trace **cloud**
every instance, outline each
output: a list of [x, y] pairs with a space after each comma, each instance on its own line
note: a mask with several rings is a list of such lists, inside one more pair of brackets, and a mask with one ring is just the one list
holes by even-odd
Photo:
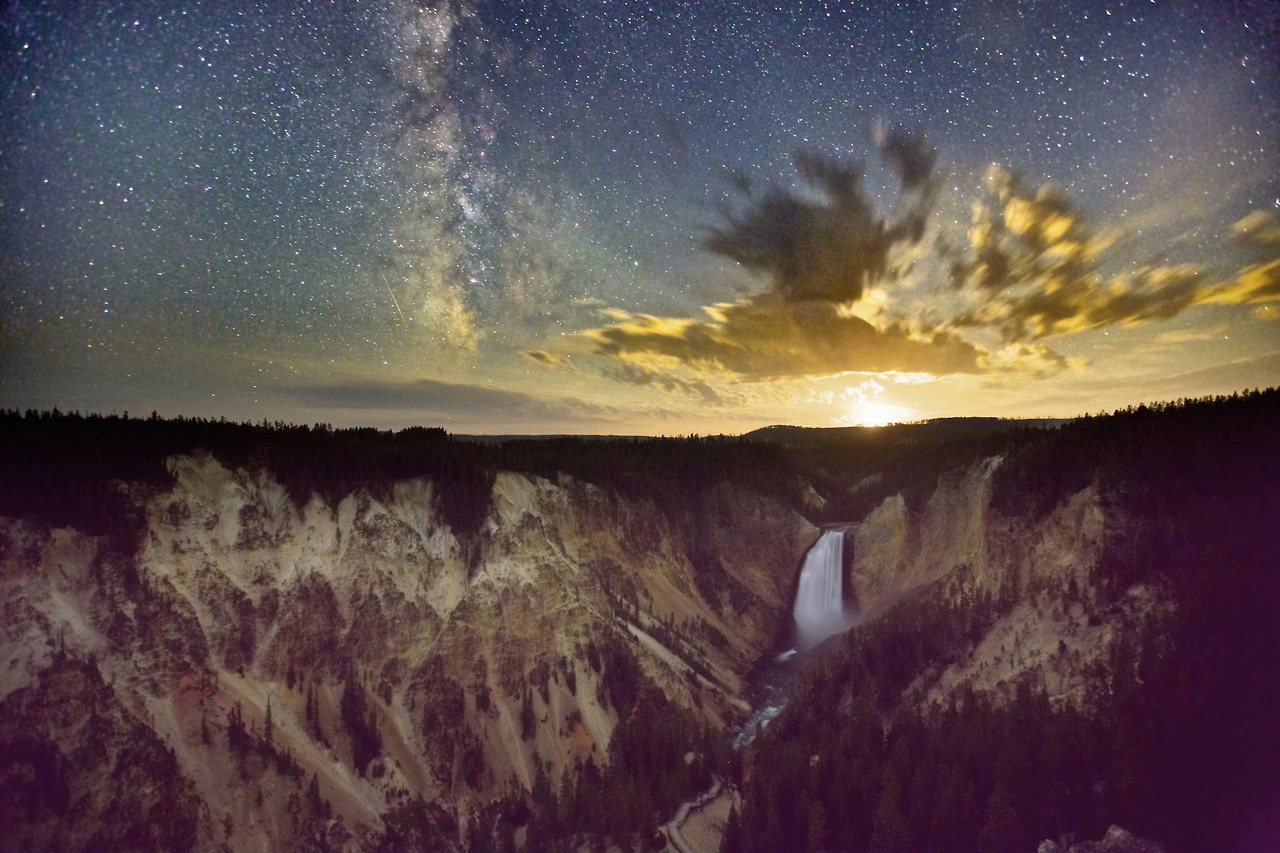
[[[922, 137], [897, 129], [881, 134], [881, 156], [897, 174], [908, 201], [906, 212], [896, 222], [880, 218], [863, 187], [864, 166], [860, 162], [845, 162], [817, 152], [797, 152], [793, 161], [807, 192], [801, 193], [774, 187], [752, 200], [743, 211], [724, 211], [725, 223], [712, 227], [703, 245], [710, 251], [732, 259], [748, 269], [772, 276], [772, 292], [789, 301], [813, 300], [840, 303], [858, 300], [866, 288], [885, 276], [890, 250], [898, 243], [915, 243], [921, 238], [931, 198], [934, 151]], [[738, 186], [749, 194], [750, 182], [743, 177]]]
[[[584, 332], [595, 354], [626, 365], [604, 369], [610, 378], [713, 399], [711, 387], [676, 376], [673, 371], [682, 369], [744, 381], [821, 376], [853, 371], [943, 374], [984, 372], [989, 352], [945, 331], [926, 331], [903, 324], [875, 325], [849, 307], [891, 277], [893, 254], [920, 242], [933, 199], [935, 151], [922, 136], [900, 129], [878, 129], [874, 136], [882, 158], [898, 179], [903, 195], [903, 212], [895, 221], [879, 216], [863, 187], [864, 165], [810, 152], [797, 153], [793, 161], [804, 185], [802, 193], [774, 187], [751, 199], [742, 211], [724, 213], [725, 222], [711, 229], [705, 248], [770, 277], [770, 287], [761, 294], [705, 308], [709, 321], [605, 310], [614, 323]], [[737, 181], [740, 191], [751, 196], [751, 182], [744, 176]]]
[[1111, 242], [1108, 237], [1097, 235], [1062, 191], [1049, 184], [1032, 191], [1019, 175], [993, 165], [987, 172], [987, 182], [993, 197], [972, 204], [972, 223], [967, 233], [972, 250], [968, 258], [953, 265], [952, 275], [957, 287], [969, 286], [985, 292], [999, 292], [1015, 286], [1038, 285], [1050, 288], [1087, 277], [1098, 254]]
[[1204, 300], [1210, 291], [1205, 288], [1205, 270], [1202, 266], [1188, 264], [1169, 267], [1155, 266], [1141, 268], [1132, 273], [1115, 276], [1105, 281], [1093, 274], [1055, 279], [1040, 286], [1030, 286], [1008, 299], [990, 299], [978, 309], [955, 318], [952, 322], [955, 326], [980, 326], [997, 330], [1003, 340], [1009, 342], [1030, 341], [1122, 323], [1127, 324], [1172, 317], [1191, 305]]
[[1219, 326], [1213, 328], [1196, 330], [1184, 329], [1176, 329], [1163, 332], [1156, 336], [1155, 341], [1160, 344], [1172, 344], [1179, 345], [1188, 343], [1208, 341], [1221, 336], [1225, 327]]
[[898, 176], [905, 190], [931, 192], [934, 179], [934, 170], [936, 162], [936, 150], [927, 141], [923, 134], [908, 131], [900, 127], [885, 128], [881, 126], [874, 129], [873, 136], [884, 160]]
[[736, 183], [749, 202], [711, 229], [704, 247], [769, 277], [764, 292], [704, 308], [707, 319], [664, 317], [604, 308], [609, 324], [583, 332], [595, 355], [608, 360], [605, 377], [714, 401], [724, 393], [708, 381], [753, 382], [826, 376], [850, 372], [916, 374], [931, 377], [962, 374], [1048, 376], [1086, 364], [1049, 349], [1042, 341], [1087, 330], [1170, 318], [1198, 304], [1265, 303], [1280, 300], [1280, 261], [1273, 253], [1280, 227], [1269, 213], [1252, 214], [1236, 223], [1231, 239], [1264, 255], [1224, 280], [1206, 264], [1151, 261], [1122, 272], [1104, 274], [1099, 270], [1119, 241], [1119, 232], [1096, 228], [1063, 191], [1050, 185], [1033, 187], [1015, 173], [994, 165], [987, 173], [989, 195], [973, 204], [967, 247], [958, 250], [942, 239], [923, 239], [937, 191], [934, 150], [921, 136], [897, 129], [880, 129], [873, 134], [882, 160], [897, 178], [902, 195], [897, 218], [881, 217], [865, 190], [863, 164], [806, 152], [794, 156], [802, 187], [797, 191], [772, 187], [757, 195], [745, 176]]
[[985, 372], [988, 352], [944, 331], [925, 338], [913, 334], [903, 327], [893, 326], [882, 329], [833, 305], [820, 302], [790, 303], [773, 296], [708, 307], [709, 321], [629, 314], [613, 324], [584, 333], [594, 342], [594, 353], [661, 371], [681, 366], [748, 381], [828, 375], [851, 371], [872, 372], [895, 371], [937, 374]]
[[1280, 258], [1264, 263], [1254, 264], [1244, 267], [1233, 278], [1205, 291], [1197, 300], [1202, 303], [1217, 303], [1234, 304], [1271, 302], [1280, 300]]
[[543, 350], [527, 350], [520, 352], [523, 356], [537, 363], [549, 366], [555, 366], [569, 364], [568, 359], [564, 356], [556, 354]]
[[1232, 240], [1238, 243], [1259, 248], [1268, 248], [1280, 246], [1280, 220], [1273, 211], [1255, 210], [1235, 223], [1232, 230]]
[[722, 406], [732, 403], [741, 403], [744, 398], [738, 394], [727, 394], [714, 388], [708, 383], [700, 379], [686, 380], [667, 372], [649, 369], [633, 363], [625, 362], [615, 367], [607, 367], [602, 371], [603, 375], [614, 380], [642, 386], [654, 386], [670, 393], [687, 395], [710, 405]]
[[[1098, 272], [1099, 257], [1115, 243], [1116, 235], [1095, 230], [1062, 192], [1047, 185], [1033, 191], [1015, 174], [994, 166], [987, 175], [994, 199], [974, 204], [967, 256], [951, 265], [953, 284], [975, 304], [946, 323], [947, 327], [993, 329], [1005, 343], [1031, 341], [1118, 324], [1131, 324], [1172, 317], [1192, 306], [1211, 303], [1234, 304], [1280, 300], [1280, 259], [1249, 265], [1225, 281], [1215, 281], [1204, 264], [1146, 265], [1107, 278]], [[1252, 214], [1236, 224], [1233, 239], [1257, 247], [1271, 247], [1273, 221], [1267, 214]]]
[[491, 418], [499, 422], [578, 416], [596, 416], [612, 414], [612, 410], [571, 398], [543, 399], [529, 394], [484, 386], [459, 384], [423, 379], [406, 382], [375, 380], [353, 380], [324, 385], [279, 386], [275, 391], [308, 407], [330, 409], [390, 410], [414, 410], [433, 417], [466, 419]]

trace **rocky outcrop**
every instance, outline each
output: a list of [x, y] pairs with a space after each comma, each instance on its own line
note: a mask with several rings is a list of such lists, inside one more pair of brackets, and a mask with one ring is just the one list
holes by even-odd
[[59, 650], [31, 685], [9, 692], [0, 703], [0, 822], [4, 849], [189, 849], [208, 846], [217, 834], [193, 784], [181, 772], [173, 750], [162, 736], [125, 708], [92, 661], [80, 661]]
[[1101, 841], [1093, 841], [1071, 844], [1068, 848], [1052, 840], [1044, 840], [1037, 849], [1037, 853], [1164, 853], [1165, 848], [1161, 845], [1139, 837], [1118, 826], [1112, 825], [1107, 831]]
[[943, 475], [919, 513], [911, 513], [902, 494], [889, 496], [861, 522], [852, 527], [853, 563], [851, 579], [858, 606], [868, 617], [881, 612], [912, 591], [937, 580], [963, 564], [976, 570], [975, 582], [987, 585], [1000, 582], [992, 573], [988, 553], [988, 512], [992, 475], [1002, 460], [997, 456]]

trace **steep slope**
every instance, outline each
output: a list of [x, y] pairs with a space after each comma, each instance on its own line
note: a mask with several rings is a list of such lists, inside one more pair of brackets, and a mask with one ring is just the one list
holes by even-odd
[[876, 620], [902, 601], [916, 607], [957, 608], [960, 621], [972, 620], [974, 605], [985, 601], [987, 613], [972, 626], [974, 641], [961, 659], [935, 662], [912, 683], [913, 692], [927, 694], [928, 703], [944, 705], [957, 688], [1010, 697], [1015, 686], [1028, 680], [1055, 702], [1069, 701], [1083, 708], [1091, 693], [1106, 689], [1098, 680], [1117, 641], [1170, 617], [1175, 607], [1166, 582], [1152, 577], [1134, 585], [1104, 608], [1098, 606], [1099, 571], [1107, 545], [1128, 534], [1129, 521], [1118, 505], [1105, 506], [1097, 483], [1068, 494], [1044, 516], [1035, 511], [1009, 515], [992, 507], [993, 482], [1004, 458], [996, 455], [943, 475], [919, 511], [910, 512], [901, 493], [886, 498], [860, 522], [850, 525], [850, 579], [864, 620]]
[[[795, 567], [818, 531], [791, 510], [729, 483], [709, 487], [678, 514], [577, 480], [501, 472], [494, 477], [489, 510], [475, 534], [459, 536], [439, 515], [437, 485], [428, 479], [399, 480], [377, 494], [360, 488], [330, 502], [314, 494], [299, 506], [268, 469], [229, 468], [208, 454], [170, 457], [171, 488], [132, 488], [146, 522], [135, 554], [122, 540], [10, 519], [0, 522], [0, 592], [7, 608], [0, 699], [15, 727], [54, 695], [75, 693], [58, 673], [69, 670], [98, 681], [93, 693], [142, 746], [119, 734], [120, 749], [159, 749], [185, 794], [171, 805], [182, 819], [175, 847], [369, 847], [382, 838], [454, 844], [528, 821], [492, 804], [548, 784], [571, 791], [584, 767], [607, 768], [613, 736], [642, 694], [657, 696], [697, 729], [718, 733], [743, 715], [743, 676], [773, 638]], [[31, 753], [58, 755], [60, 773], [96, 769], [69, 754], [77, 741], [63, 729], [97, 719], [78, 694], [67, 708], [74, 719], [30, 744], [11, 729], [0, 742], [5, 790], [18, 791], [34, 772]], [[48, 838], [50, 806], [11, 794], [5, 802], [15, 841]]]

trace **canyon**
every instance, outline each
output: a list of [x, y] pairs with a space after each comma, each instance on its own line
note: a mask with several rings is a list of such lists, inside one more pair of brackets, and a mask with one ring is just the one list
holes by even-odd
[[[1274, 392], [1094, 419], [1055, 429], [996, 428], [939, 437], [937, 425], [810, 437], [535, 443], [492, 448], [434, 434], [412, 453], [447, 462], [416, 473], [400, 464], [342, 462], [331, 447], [395, 447], [396, 437], [312, 430], [304, 438], [327, 450], [300, 462], [281, 449], [303, 441], [278, 427], [187, 426], [210, 440], [187, 440], [172, 423], [7, 415], [6, 498], [0, 512], [0, 820], [3, 849], [573, 849], [646, 844], [683, 803], [725, 780], [696, 837], [732, 849], [913, 849], [904, 818], [915, 804], [893, 774], [896, 737], [915, 724], [947, 732], [947, 714], [995, 720], [1037, 702], [1047, 727], [1110, 719], [1171, 679], [1160, 662], [1198, 637], [1196, 674], [1230, 650], [1241, 658], [1220, 676], [1255, 673], [1276, 654], [1243, 629], [1272, 631], [1274, 543], [1245, 542], [1275, 505]], [[1204, 843], [1195, 826], [1169, 822], [1147, 775], [1166, 765], [1144, 753], [1123, 766], [1081, 769], [1076, 812], [1036, 814], [1003, 787], [1003, 765], [968, 795], [972, 837], [988, 849], [1033, 849], [1038, 840], [1099, 837], [1111, 822], [1186, 850]], [[1259, 783], [1232, 813], [1232, 774], [1204, 755], [1214, 772], [1201, 796], [1244, 842], [1268, 837], [1276, 783]], [[737, 750], [733, 740], [764, 699], [761, 666], [796, 648], [785, 710]], [[1246, 685], [1248, 724], [1228, 738], [1227, 756], [1267, 729], [1275, 684], [1256, 676]], [[876, 784], [856, 804], [825, 763], [864, 753], [871, 754], [860, 784]], [[77, 460], [77, 453], [110, 458], [108, 435], [127, 434], [144, 468]], [[1232, 559], [1242, 591], [1176, 561]], [[1177, 466], [1159, 466], [1148, 454], [1171, 442], [1185, 450], [1217, 448]], [[805, 558], [825, 560], [825, 580], [809, 589]], [[1270, 765], [1260, 759], [1236, 768], [1253, 785]], [[80, 450], [46, 436], [59, 430], [87, 435]], [[1240, 602], [1237, 627], [1206, 621]], [[1231, 490], [1249, 488], [1254, 504], [1237, 512]], [[1007, 799], [1018, 820], [999, 824]]]

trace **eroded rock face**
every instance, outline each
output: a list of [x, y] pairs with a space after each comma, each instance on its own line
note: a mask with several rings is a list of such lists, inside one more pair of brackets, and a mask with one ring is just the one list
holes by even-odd
[[1044, 517], [999, 514], [991, 506], [992, 478], [1002, 459], [994, 456], [942, 476], [921, 510], [912, 513], [900, 493], [890, 496], [847, 532], [846, 540], [853, 549], [850, 578], [863, 619], [874, 619], [891, 612], [892, 605], [918, 595], [933, 596], [963, 615], [982, 601], [1001, 601], [1000, 616], [973, 638], [973, 646], [961, 660], [923, 675], [910, 688], [923, 703], [945, 706], [956, 690], [969, 689], [1000, 699], [1012, 697], [1017, 684], [1027, 682], [1045, 691], [1055, 704], [1068, 703], [1083, 709], [1102, 700], [1112, 687], [1111, 652], [1119, 640], [1157, 630], [1175, 609], [1171, 592], [1159, 580], [1135, 586], [1105, 608], [1098, 608], [1096, 575], [1107, 539], [1126, 523], [1123, 518], [1107, 515], [1098, 489], [1094, 484], [1067, 496]]
[[977, 569], [979, 582], [991, 583], [988, 555], [988, 509], [991, 491], [991, 477], [1002, 460], [998, 456], [943, 475], [919, 514], [911, 514], [901, 493], [888, 497], [862, 521], [851, 529], [854, 554], [851, 581], [861, 611], [868, 616], [879, 613], [910, 592], [941, 578], [960, 565]]
[[209, 838], [213, 829], [193, 784], [183, 776], [173, 752], [160, 735], [127, 711], [91, 661], [80, 661], [58, 652], [32, 685], [12, 691], [0, 702], [0, 817], [4, 849], [193, 849], [202, 837]]
[[[146, 815], [151, 831], [167, 833], [165, 848], [370, 846], [382, 833], [424, 823], [461, 845], [490, 801], [514, 789], [530, 790], [541, 772], [553, 779], [605, 762], [609, 740], [641, 677], [714, 730], [737, 722], [745, 711], [742, 678], [776, 634], [796, 567], [818, 531], [796, 513], [745, 489], [719, 485], [676, 512], [564, 477], [555, 481], [506, 472], [495, 477], [490, 514], [475, 535], [460, 539], [440, 518], [431, 480], [400, 481], [383, 494], [356, 491], [331, 504], [315, 496], [298, 506], [268, 471], [233, 470], [206, 455], [172, 458], [173, 488], [145, 498], [146, 530], [135, 554], [109, 540], [0, 519], [0, 591], [5, 609], [0, 677], [4, 807], [34, 843], [85, 849], [91, 823], [109, 825], [127, 841], [138, 829], [117, 814]], [[130, 779], [136, 791], [94, 794], [81, 830], [61, 818], [97, 777]], [[20, 790], [43, 772], [53, 800], [34, 800]], [[148, 784], [133, 778], [136, 757], [165, 770]], [[64, 715], [40, 728], [28, 724], [46, 704], [59, 704]]]
[[[83, 827], [61, 826], [65, 798], [92, 787], [89, 773], [112, 778], [137, 754], [161, 763], [176, 793], [153, 822], [180, 847], [366, 848], [386, 837], [463, 845], [475, 836], [495, 798], [603, 766], [619, 721], [634, 712], [644, 682], [714, 732], [739, 723], [745, 715], [744, 676], [786, 625], [798, 568], [820, 531], [793, 510], [739, 486], [720, 483], [672, 508], [563, 476], [553, 480], [503, 471], [494, 479], [490, 512], [473, 535], [460, 536], [440, 518], [436, 483], [423, 478], [296, 504], [269, 472], [232, 470], [208, 455], [172, 458], [173, 488], [145, 496], [146, 528], [135, 554], [115, 540], [0, 519], [0, 596], [4, 604], [1, 686], [0, 804], [33, 843], [85, 848], [91, 822], [158, 809], [146, 784], [128, 796], [95, 793]], [[961, 689], [1002, 697], [1030, 679], [1053, 700], [1085, 707], [1107, 693], [1117, 639], [1145, 631], [1172, 611], [1171, 597], [1157, 579], [1114, 597], [1104, 613], [1095, 606], [1095, 573], [1108, 537], [1123, 520], [1108, 516], [1095, 486], [1069, 495], [1044, 516], [999, 513], [990, 504], [996, 456], [946, 474], [918, 510], [894, 494], [848, 528], [850, 583], [864, 619], [875, 619], [917, 595], [939, 596], [963, 609], [997, 597], [1005, 603], [965, 655], [919, 677], [907, 690], [921, 703], [944, 705]], [[30, 723], [44, 703], [59, 703], [65, 716]], [[20, 793], [34, 781], [51, 785], [48, 801]], [[120, 819], [111, 838], [131, 838], [134, 824]]]

